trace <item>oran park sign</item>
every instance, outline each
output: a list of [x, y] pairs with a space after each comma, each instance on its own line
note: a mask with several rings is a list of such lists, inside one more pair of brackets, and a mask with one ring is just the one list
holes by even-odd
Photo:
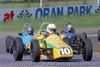
[[94, 5], [85, 5], [71, 6], [64, 6], [50, 7], [36, 8], [29, 8], [15, 9], [4, 9], [0, 10], [0, 22], [5, 22], [9, 20], [15, 20], [21, 18], [33, 18], [37, 19], [43, 17], [41, 18], [50, 17], [56, 17], [61, 16], [72, 15], [76, 15], [80, 16], [81, 15], [96, 14], [100, 14], [100, 5], [98, 4]]

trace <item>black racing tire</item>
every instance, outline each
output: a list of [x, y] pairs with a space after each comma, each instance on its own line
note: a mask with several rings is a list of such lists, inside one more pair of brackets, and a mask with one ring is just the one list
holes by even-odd
[[9, 49], [9, 53], [12, 54], [13, 53], [13, 49], [14, 39], [12, 36], [10, 39]]
[[87, 34], [86, 33], [82, 33], [82, 39], [84, 39], [82, 40], [87, 39]]
[[71, 46], [71, 43], [69, 38], [67, 37], [63, 39], [64, 42], [70, 46]]
[[31, 43], [31, 60], [34, 62], [39, 62], [40, 60], [40, 48], [38, 40], [32, 40]]
[[98, 30], [97, 35], [99, 42], [100, 40], [100, 30]]
[[9, 44], [11, 36], [7, 36], [6, 39], [6, 51], [8, 54], [9, 50]]
[[81, 35], [78, 34], [77, 36], [77, 40], [82, 41]]
[[83, 52], [82, 50], [82, 56], [84, 61], [91, 61], [92, 59], [92, 52], [93, 54], [92, 45], [92, 41], [91, 43], [90, 39], [85, 39], [83, 43], [81, 44], [83, 44], [82, 48]]
[[77, 35], [77, 42], [78, 46], [77, 44], [78, 54], [80, 54], [81, 44], [82, 40], [81, 35]]
[[21, 38], [19, 37], [15, 38], [15, 40], [13, 46], [13, 56], [16, 62], [17, 61], [21, 61], [23, 57], [24, 46]]

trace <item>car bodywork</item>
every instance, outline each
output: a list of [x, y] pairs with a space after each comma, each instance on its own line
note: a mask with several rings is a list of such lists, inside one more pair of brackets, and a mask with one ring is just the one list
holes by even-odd
[[[37, 39], [39, 41], [41, 53], [41, 56], [44, 55], [46, 56], [46, 59], [69, 59], [73, 57], [73, 52], [72, 48], [60, 39], [59, 35], [55, 34], [51, 34], [51, 35], [44, 39], [44, 37], [42, 40], [38, 39], [39, 36], [44, 35], [46, 31], [45, 29], [42, 29], [44, 25], [48, 25], [50, 23], [47, 22], [46, 22], [42, 23], [42, 24], [39, 31], [38, 32], [36, 37], [34, 38]], [[43, 59], [43, 57], [40, 58]], [[44, 30], [45, 32], [43, 32]]]

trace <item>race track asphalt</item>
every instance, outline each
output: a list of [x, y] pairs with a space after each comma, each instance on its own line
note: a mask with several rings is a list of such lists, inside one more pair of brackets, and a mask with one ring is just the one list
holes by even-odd
[[[14, 61], [13, 56], [12, 54], [6, 53], [6, 47], [5, 42], [6, 36], [12, 36], [16, 37], [18, 33], [19, 32], [0, 32], [0, 67], [33, 67], [31, 66], [38, 67], [52, 67], [50, 66], [55, 67], [100, 67], [100, 54], [96, 53], [93, 53], [93, 57], [92, 61], [83, 61], [82, 56], [80, 55], [74, 55], [72, 59], [68, 60], [42, 60], [39, 62], [32, 62], [30, 56], [31, 55], [26, 55], [25, 57], [25, 54], [22, 61]], [[91, 39], [93, 45], [100, 45], [100, 43], [97, 39], [97, 30], [99, 29], [78, 29], [76, 30], [78, 34], [82, 34], [80, 33], [85, 32], [88, 34], [88, 38]]]

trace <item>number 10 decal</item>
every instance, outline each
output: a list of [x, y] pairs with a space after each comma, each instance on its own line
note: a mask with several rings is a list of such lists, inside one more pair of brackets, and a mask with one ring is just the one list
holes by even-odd
[[71, 52], [69, 48], [60, 48], [60, 51], [61, 55], [67, 55], [71, 54]]

